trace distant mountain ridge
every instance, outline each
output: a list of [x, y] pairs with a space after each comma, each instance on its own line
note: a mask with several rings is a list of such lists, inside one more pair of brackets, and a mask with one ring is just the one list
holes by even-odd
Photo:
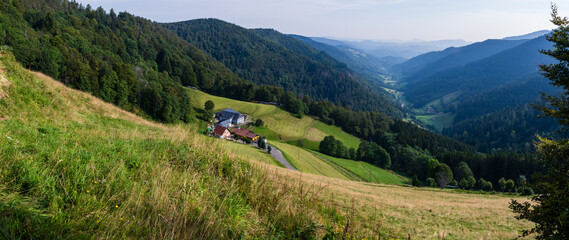
[[398, 65], [394, 66], [392, 70], [400, 73], [403, 81], [410, 82], [416, 81], [420, 79], [440, 71], [467, 64], [493, 55], [521, 44], [529, 40], [518, 40], [514, 41], [502, 40], [487, 40], [482, 42], [471, 44], [460, 48], [452, 47], [446, 49], [442, 51], [431, 52], [418, 56]]
[[518, 40], [529, 39], [533, 39], [547, 34], [551, 32], [551, 30], [542, 30], [534, 32], [531, 33], [518, 36], [514, 36], [508, 37], [503, 38], [502, 40]]
[[367, 54], [364, 52], [344, 45], [333, 46], [325, 43], [312, 40], [311, 38], [298, 35], [289, 35], [309, 45], [318, 50], [323, 51], [338, 61], [346, 64], [351, 69], [357, 72], [363, 76], [379, 84], [383, 83], [387, 75], [389, 74], [387, 69], [393, 65], [390, 61], [378, 58], [372, 55]]
[[[538, 52], [539, 49], [549, 49], [553, 46], [543, 37], [539, 37], [522, 43], [485, 58], [443, 70], [430, 74], [429, 69], [427, 69], [421, 78], [415, 79], [404, 88], [406, 98], [416, 106], [421, 106], [431, 101], [457, 91], [461, 91], [464, 96], [472, 96], [515, 81], [532, 74], [537, 74], [539, 64], [544, 64], [551, 63], [552, 59]], [[422, 75], [420, 71], [414, 75]]]
[[467, 45], [468, 42], [461, 40], [448, 40], [426, 41], [419, 40], [407, 41], [374, 41], [370, 40], [356, 41], [339, 40], [321, 37], [311, 37], [312, 40], [328, 44], [334, 46], [346, 46], [355, 48], [378, 58], [389, 57], [411, 58], [427, 52], [442, 50], [452, 46], [458, 47]]

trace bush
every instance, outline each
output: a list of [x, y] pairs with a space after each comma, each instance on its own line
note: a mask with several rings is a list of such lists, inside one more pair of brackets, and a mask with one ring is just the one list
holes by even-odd
[[260, 127], [264, 126], [264, 121], [261, 119], [257, 119], [254, 124], [255, 126]]
[[427, 178], [426, 180], [427, 186], [432, 187], [436, 187], [437, 185], [437, 184], [435, 180], [436, 179], [431, 178]]
[[528, 196], [533, 195], [535, 194], [532, 188], [528, 187], [523, 187], [519, 188], [521, 189], [520, 191], [520, 195], [524, 196]]
[[413, 179], [412, 180], [412, 186], [419, 187], [420, 185], [417, 175], [414, 175]]
[[266, 139], [264, 138], [260, 138], [257, 142], [257, 146], [261, 149], [266, 149], [266, 141], [265, 143]]
[[459, 187], [462, 189], [468, 189], [470, 188], [470, 184], [469, 184], [468, 180], [463, 178], [459, 183]]
[[453, 179], [449, 184], [452, 186], [458, 186], [458, 183], [456, 179]]

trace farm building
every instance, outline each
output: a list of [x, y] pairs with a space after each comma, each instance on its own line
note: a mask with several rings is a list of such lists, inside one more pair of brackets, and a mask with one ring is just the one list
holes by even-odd
[[240, 124], [244, 123], [245, 117], [244, 115], [230, 108], [229, 108], [222, 111], [215, 113], [215, 118], [219, 119], [219, 124], [225, 127], [230, 127], [231, 125]]
[[259, 136], [256, 134], [246, 129], [239, 128], [236, 128], [232, 129], [232, 133], [236, 136], [234, 137], [245, 140], [249, 140], [249, 141], [253, 142], [259, 139]]
[[229, 130], [225, 127], [219, 125], [215, 127], [214, 132], [214, 136], [221, 139], [226, 139], [230, 138], [231, 134]]

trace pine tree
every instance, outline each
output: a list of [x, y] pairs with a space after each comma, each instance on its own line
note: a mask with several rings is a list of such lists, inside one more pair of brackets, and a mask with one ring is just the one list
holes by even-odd
[[[527, 202], [521, 203], [513, 199], [509, 207], [517, 214], [516, 218], [532, 221], [536, 224], [532, 229], [523, 232], [524, 237], [533, 233], [537, 233], [536, 239], [569, 239], [569, 193], [569, 139], [553, 140], [540, 138], [540, 142], [536, 143], [536, 148], [541, 157], [541, 161], [547, 171], [531, 185], [535, 189], [540, 193], [531, 198], [532, 203]], [[566, 131], [569, 124], [569, 29], [569, 19], [559, 17], [556, 6], [552, 4], [552, 21], [557, 27], [546, 39], [554, 44], [553, 50], [543, 50], [542, 53], [555, 58], [559, 62], [547, 65], [540, 65], [540, 69], [545, 77], [549, 78], [552, 85], [562, 87], [563, 91], [562, 96], [552, 96], [541, 93], [543, 98], [549, 105], [536, 106], [546, 115], [556, 118]]]

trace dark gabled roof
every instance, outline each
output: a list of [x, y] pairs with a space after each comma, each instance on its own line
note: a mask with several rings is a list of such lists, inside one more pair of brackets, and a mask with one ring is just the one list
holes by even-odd
[[258, 136], [258, 135], [246, 129], [240, 128], [235, 128], [231, 130], [233, 133], [242, 137], [246, 137], [252, 139]]
[[224, 134], [226, 130], [228, 130], [227, 128], [223, 127], [218, 125], [218, 126], [215, 127], [214, 132], [215, 135], [222, 135]]
[[216, 117], [217, 117], [222, 121], [227, 120], [225, 119], [230, 119], [232, 118], [237, 119], [242, 116], [245, 117], [242, 114], [230, 108], [229, 108], [222, 111], [215, 113]]

